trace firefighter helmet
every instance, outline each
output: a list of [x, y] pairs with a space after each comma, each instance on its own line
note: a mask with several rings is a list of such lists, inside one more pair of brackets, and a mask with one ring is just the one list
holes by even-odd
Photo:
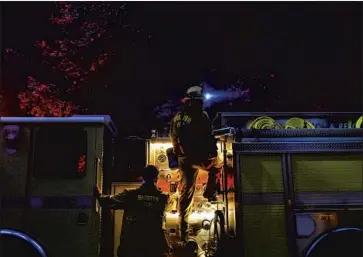
[[193, 86], [187, 89], [185, 97], [181, 100], [183, 104], [190, 100], [203, 100], [203, 91], [202, 87], [198, 86]]

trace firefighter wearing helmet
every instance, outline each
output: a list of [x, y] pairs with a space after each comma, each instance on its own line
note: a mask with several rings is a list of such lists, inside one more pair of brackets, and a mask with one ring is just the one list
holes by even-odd
[[[156, 166], [148, 165], [143, 169], [142, 176], [144, 182], [140, 187], [134, 190], [126, 190], [116, 195], [102, 195], [97, 186], [94, 189], [94, 194], [102, 207], [106, 207], [114, 209], [123, 209], [124, 211], [122, 226], [122, 233], [120, 239], [120, 244], [118, 248], [118, 257], [162, 257], [169, 256], [170, 248], [165, 235], [164, 224], [165, 218], [164, 214], [168, 207], [169, 203], [169, 196], [164, 194], [156, 187], [156, 183], [159, 171]], [[143, 246], [139, 247], [141, 243]]]
[[216, 200], [216, 196], [219, 189], [217, 175], [221, 170], [221, 163], [218, 158], [216, 140], [212, 133], [212, 125], [207, 114], [203, 109], [203, 91], [201, 87], [197, 86], [193, 86], [187, 90], [185, 97], [180, 101], [183, 103], [182, 110], [174, 116], [171, 122], [170, 134], [173, 146], [174, 152], [178, 157], [180, 175], [179, 192], [179, 200], [180, 230], [181, 241], [186, 242], [188, 235], [188, 219], [191, 213], [193, 194], [194, 196], [196, 180], [198, 175], [198, 169], [203, 169], [209, 172], [207, 185], [203, 195], [206, 198], [210, 201]]

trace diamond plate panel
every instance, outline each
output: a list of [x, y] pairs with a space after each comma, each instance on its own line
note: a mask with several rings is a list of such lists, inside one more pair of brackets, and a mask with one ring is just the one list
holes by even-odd
[[361, 152], [363, 149], [363, 142], [267, 142], [269, 143], [261, 142], [254, 142], [252, 143], [234, 143], [233, 146], [234, 151], [238, 152], [259, 153], [265, 152], [284, 153], [291, 153], [314, 152], [338, 152], [342, 151], [347, 152]]
[[322, 129], [263, 129], [259, 130], [243, 129], [237, 129], [236, 131], [239, 137], [246, 138], [259, 138], [280, 137], [363, 137], [363, 129], [358, 128], [352, 129], [339, 129], [333, 128], [331, 129], [327, 128]]

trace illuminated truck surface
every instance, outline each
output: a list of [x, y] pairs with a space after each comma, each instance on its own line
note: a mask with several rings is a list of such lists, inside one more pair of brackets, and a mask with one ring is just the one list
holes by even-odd
[[110, 193], [110, 174], [113, 168], [113, 139], [118, 133], [109, 116], [76, 116], [65, 118], [44, 118], [0, 117], [0, 129], [1, 133], [0, 144], [0, 188], [1, 192], [0, 227], [1, 256], [16, 257], [66, 257], [81, 257], [112, 256], [113, 248], [111, 221], [111, 216], [108, 210], [101, 210], [97, 205], [92, 193], [93, 186], [97, 184], [103, 189], [103, 193]]
[[[222, 176], [222, 193], [214, 204], [209, 203], [201, 197], [207, 174], [200, 170], [194, 201], [190, 237], [199, 245], [198, 256], [213, 256], [220, 245], [221, 233], [228, 238], [227, 248], [233, 244], [233, 250], [223, 249], [222, 256], [267, 257], [308, 257], [325, 256], [328, 250], [324, 245], [328, 238], [336, 237], [349, 248], [350, 256], [362, 256], [352, 252], [362, 248], [361, 241], [362, 222], [362, 113], [220, 113], [215, 125], [220, 157], [224, 160], [224, 170]], [[92, 195], [92, 187], [95, 183], [102, 187], [103, 193], [116, 193], [140, 185], [139, 173], [124, 180], [112, 182], [110, 177], [113, 167], [113, 139], [118, 133], [109, 117], [100, 116], [90, 117], [79, 117], [66, 118], [1, 118], [0, 125], [2, 132], [0, 153], [1, 213], [1, 243], [5, 246], [6, 256], [39, 256], [45, 257], [82, 256], [115, 256], [121, 230], [122, 210], [113, 212], [98, 207]], [[155, 135], [146, 141], [146, 163], [155, 164], [160, 170], [158, 188], [177, 199], [178, 170], [169, 151], [171, 143], [167, 135]], [[178, 234], [177, 210], [176, 205], [166, 215], [165, 230], [170, 243], [174, 246], [179, 239]], [[14, 144], [6, 137], [16, 135], [18, 139]], [[216, 217], [216, 210], [221, 215]], [[347, 243], [347, 235], [351, 240]]]
[[331, 251], [337, 244], [341, 246], [339, 254], [346, 252], [350, 256], [362, 256], [362, 183], [362, 169], [363, 165], [362, 146], [362, 113], [220, 113], [220, 127], [235, 127], [236, 135], [233, 145], [236, 193], [236, 227], [240, 256], [251, 257], [263, 256], [280, 257], [297, 256], [301, 257], [332, 256]]
[[[221, 158], [226, 157], [223, 176], [223, 194], [219, 196], [220, 208], [224, 213], [225, 230], [234, 248], [231, 252], [225, 249], [228, 256], [259, 257], [263, 256], [280, 257], [296, 256], [301, 257], [326, 256], [330, 251], [323, 245], [332, 238], [338, 238], [339, 244], [344, 245], [352, 251], [351, 256], [361, 256], [362, 202], [362, 114], [358, 113], [219, 113], [216, 121], [214, 133], [219, 140], [218, 145]], [[158, 184], [163, 191], [172, 195], [177, 195], [176, 188], [178, 181], [178, 170], [168, 158], [168, 151], [172, 145], [168, 136], [155, 133], [153, 137], [146, 142], [147, 150], [146, 162], [158, 166], [161, 171]], [[208, 256], [217, 242], [209, 238], [198, 241], [198, 236], [204, 229], [199, 219], [212, 221], [215, 206], [211, 205], [201, 196], [206, 180], [206, 174], [201, 170], [198, 176], [191, 221], [192, 231], [189, 235], [198, 242], [201, 256]], [[178, 215], [176, 209], [167, 214], [166, 231], [171, 244], [178, 242]], [[115, 191], [134, 186], [123, 181], [114, 185]], [[349, 243], [345, 238], [350, 238]]]

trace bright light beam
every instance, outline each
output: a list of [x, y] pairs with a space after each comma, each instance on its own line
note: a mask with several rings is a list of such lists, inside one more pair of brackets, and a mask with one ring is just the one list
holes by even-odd
[[226, 90], [216, 90], [212, 88], [212, 87], [206, 84], [203, 84], [204, 98], [204, 108], [206, 108], [212, 106], [213, 104], [225, 102], [230, 102], [234, 100], [241, 99], [245, 99], [246, 101], [249, 97], [249, 89], [241, 89], [237, 87], [233, 86], [231, 86]]
[[205, 94], [205, 99], [208, 100], [213, 97], [212, 96], [212, 95], [208, 93]]

